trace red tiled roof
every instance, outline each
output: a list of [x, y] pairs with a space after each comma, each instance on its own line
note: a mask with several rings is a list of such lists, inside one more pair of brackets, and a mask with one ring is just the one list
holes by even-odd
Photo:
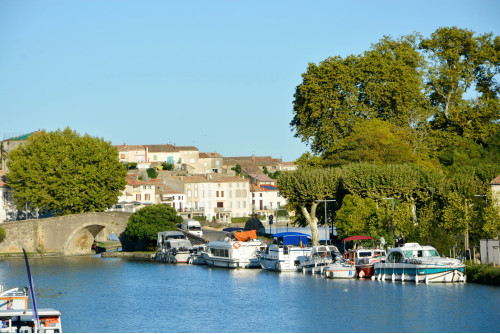
[[200, 152], [199, 154], [199, 158], [222, 158], [222, 157], [219, 153], [215, 152]]
[[492, 180], [490, 184], [493, 185], [500, 185], [500, 175], [498, 176], [494, 179]]
[[[227, 175], [213, 174], [209, 174], [209, 176], [201, 175], [193, 175], [185, 176], [181, 179], [185, 183], [219, 183], [240, 182], [244, 182], [249, 183], [249, 180], [236, 176]], [[211, 175], [211, 180], [210, 178]]]

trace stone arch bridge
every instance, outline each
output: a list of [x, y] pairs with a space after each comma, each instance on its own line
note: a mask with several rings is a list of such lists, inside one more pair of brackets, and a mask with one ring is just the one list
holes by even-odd
[[7, 222], [0, 225], [6, 230], [6, 239], [0, 243], [0, 254], [5, 253], [13, 253], [22, 252], [23, 247], [27, 252], [54, 253], [64, 255], [71, 255], [92, 254], [91, 247], [94, 240], [99, 241], [107, 241], [107, 233], [115, 233], [120, 240], [122, 246], [126, 247], [130, 242], [125, 235], [125, 230], [128, 219], [131, 214], [124, 212], [104, 212], [100, 213], [87, 213], [57, 217], [21, 221]]

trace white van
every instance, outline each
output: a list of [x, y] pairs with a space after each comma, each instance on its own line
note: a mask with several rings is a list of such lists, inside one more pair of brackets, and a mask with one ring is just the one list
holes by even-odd
[[184, 219], [183, 223], [181, 225], [181, 229], [182, 229], [192, 234], [197, 236], [202, 237], [203, 235], [201, 224], [197, 221], [192, 219]]

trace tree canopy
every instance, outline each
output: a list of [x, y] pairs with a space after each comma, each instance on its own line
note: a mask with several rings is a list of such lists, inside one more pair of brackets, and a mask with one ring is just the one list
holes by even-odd
[[[475, 146], [472, 152], [482, 159], [496, 159], [489, 151], [498, 150], [498, 141], [500, 130], [500, 112], [498, 75], [500, 71], [500, 37], [489, 34], [478, 35], [466, 29], [452, 27], [438, 29], [427, 39], [416, 33], [396, 39], [386, 36], [361, 55], [356, 55], [329, 57], [318, 64], [310, 63], [295, 91], [293, 107], [294, 115], [290, 124], [295, 135], [310, 146], [312, 154], [308, 153], [300, 162], [317, 164], [316, 156], [322, 159], [325, 166], [338, 165], [358, 161], [375, 161], [384, 156], [391, 145], [390, 156], [401, 161], [430, 165], [441, 162], [445, 164], [462, 159], [454, 148], [458, 145]], [[389, 123], [375, 131], [376, 120]], [[378, 140], [381, 144], [374, 146], [372, 139]], [[363, 139], [363, 129], [369, 135]]]
[[19, 207], [39, 208], [42, 213], [50, 211], [57, 215], [73, 214], [87, 212], [101, 212], [117, 203], [118, 197], [126, 184], [126, 170], [119, 161], [117, 150], [107, 141], [87, 135], [82, 136], [68, 128], [51, 132], [44, 131], [29, 137], [26, 143], [19, 146], [8, 155], [8, 168], [7, 183], [14, 191], [14, 202]]
[[178, 228], [175, 226], [183, 221], [182, 217], [177, 215], [177, 213], [175, 209], [166, 204], [157, 204], [153, 205], [149, 205], [133, 213], [129, 218], [126, 229], [126, 235], [133, 240], [142, 240], [151, 246], [157, 239], [158, 232], [175, 230]]

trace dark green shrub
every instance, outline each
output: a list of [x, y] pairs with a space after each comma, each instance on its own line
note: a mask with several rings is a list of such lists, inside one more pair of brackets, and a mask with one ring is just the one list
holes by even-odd
[[6, 237], [6, 233], [5, 229], [3, 229], [0, 225], [0, 242], [3, 242], [4, 241]]
[[494, 267], [491, 265], [487, 265], [480, 264], [476, 265], [472, 265], [466, 266], [467, 282], [484, 284], [500, 286], [500, 267]]

